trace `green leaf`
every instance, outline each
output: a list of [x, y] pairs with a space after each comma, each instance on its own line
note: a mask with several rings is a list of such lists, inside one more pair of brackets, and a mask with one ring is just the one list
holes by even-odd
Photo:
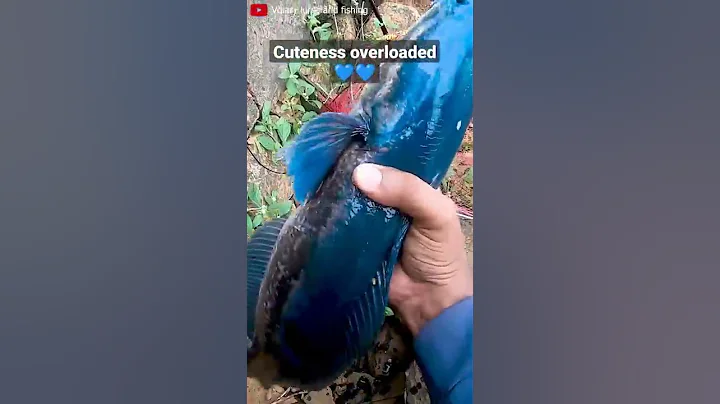
[[473, 183], [473, 167], [470, 167], [466, 172], [464, 176], [464, 179], [466, 183], [472, 185]]
[[259, 186], [256, 184], [250, 184], [248, 192], [248, 197], [253, 204], [258, 208], [262, 207], [262, 195]]
[[289, 71], [292, 75], [293, 74], [299, 71], [301, 64], [302, 63], [289, 63]]
[[270, 196], [272, 204], [273, 203], [277, 201], [278, 196], [278, 192], [277, 190], [273, 190]]
[[322, 108], [323, 105], [321, 101], [317, 100], [313, 99], [315, 100], [310, 100], [309, 102], [316, 106], [318, 109]]
[[330, 39], [331, 37], [331, 32], [327, 31], [323, 31], [319, 33], [319, 38], [324, 41], [326, 41]]
[[301, 119], [303, 122], [307, 122], [308, 121], [314, 117], [317, 116], [317, 113], [312, 111], [308, 111], [310, 112], [306, 112], [302, 115]]
[[291, 108], [291, 106], [287, 104], [283, 104], [282, 106], [281, 104], [281, 111], [286, 111]]
[[291, 71], [290, 73], [289, 69], [285, 69], [280, 73], [279, 78], [284, 79], [288, 79], [291, 75]]
[[308, 82], [302, 79], [298, 79], [297, 81], [297, 85], [301, 87], [308, 88], [306, 87], [310, 84]]
[[271, 104], [270, 101], [265, 101], [263, 104], [262, 113], [262, 117], [263, 119], [267, 119], [269, 117], [271, 108]]
[[301, 105], [299, 104], [293, 105], [293, 107], [296, 110], [304, 113], [305, 112], [305, 108]]
[[256, 228], [261, 225], [263, 221], [263, 217], [262, 214], [256, 214], [252, 222], [253, 228]]
[[286, 142], [290, 135], [291, 131], [291, 125], [288, 121], [283, 118], [280, 119], [277, 124], [278, 128], [278, 132], [280, 139], [283, 144]]
[[306, 90], [307, 95], [311, 95], [315, 91], [315, 87], [311, 84], [304, 80], [300, 79], [297, 84], [305, 88]]
[[386, 317], [393, 316], [394, 314], [394, 313], [390, 307], [386, 307], [385, 310], [385, 315]]
[[261, 146], [265, 149], [269, 151], [275, 151], [275, 140], [271, 137], [267, 135], [262, 135], [258, 137], [258, 141]]
[[267, 132], [267, 127], [261, 124], [257, 124], [254, 129], [258, 132]]
[[297, 81], [291, 79], [286, 82], [286, 88], [288, 93], [291, 97], [297, 95]]
[[282, 217], [288, 214], [291, 210], [293, 205], [291, 201], [287, 200], [288, 201], [283, 201], [275, 203], [269, 206], [268, 207], [268, 212], [274, 216], [278, 217]]
[[249, 214], [247, 216], [247, 231], [248, 235], [251, 233], [254, 228], [252, 220]]

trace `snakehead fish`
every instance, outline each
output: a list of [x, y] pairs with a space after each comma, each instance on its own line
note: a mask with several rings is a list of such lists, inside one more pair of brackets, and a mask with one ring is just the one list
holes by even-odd
[[460, 146], [472, 113], [473, 45], [473, 3], [469, 0], [436, 0], [434, 4], [407, 33], [405, 40], [439, 40], [439, 61], [430, 63], [391, 63], [381, 65], [381, 83], [367, 86], [357, 104], [348, 114], [324, 113], [304, 124], [298, 136], [283, 152], [295, 194], [301, 205], [290, 218], [271, 221], [258, 228], [248, 242], [248, 376], [267, 386], [274, 384], [289, 385], [311, 390], [326, 387], [371, 347], [384, 321], [385, 308], [388, 303], [388, 285], [411, 220], [394, 209], [379, 205], [362, 194], [352, 183], [352, 172], [360, 163], [373, 163], [392, 167], [414, 174], [437, 189]]

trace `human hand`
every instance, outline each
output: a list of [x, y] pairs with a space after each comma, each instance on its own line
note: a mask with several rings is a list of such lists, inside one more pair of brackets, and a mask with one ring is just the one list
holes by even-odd
[[363, 163], [354, 170], [353, 179], [356, 186], [371, 199], [383, 205], [396, 208], [413, 220], [404, 242], [401, 258], [394, 269], [390, 284], [389, 295], [390, 304], [415, 336], [426, 323], [436, 317], [445, 309], [473, 294], [472, 273], [468, 265], [464, 244], [464, 240], [454, 202], [416, 176], [393, 168]]

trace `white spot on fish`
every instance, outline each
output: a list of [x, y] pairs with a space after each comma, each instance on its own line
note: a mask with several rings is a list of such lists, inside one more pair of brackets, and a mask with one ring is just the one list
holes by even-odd
[[377, 282], [376, 278], [372, 278], [372, 285], [375, 286], [376, 286]]
[[440, 173], [437, 173], [432, 179], [431, 183], [436, 183], [436, 182], [440, 176]]
[[374, 214], [376, 211], [378, 207], [377, 203], [376, 205], [372, 200], [367, 200], [367, 211], [372, 214]]
[[461, 124], [462, 126], [462, 122], [460, 119], [457, 123], [456, 128], [456, 130], [460, 130]]
[[385, 213], [385, 221], [386, 223], [390, 221], [391, 218], [395, 216], [397, 212], [394, 208], [384, 207], [383, 210]]
[[350, 218], [354, 218], [357, 213], [362, 209], [362, 204], [355, 198], [353, 198], [350, 202], [350, 210], [349, 214]]
[[405, 140], [409, 138], [412, 134], [413, 132], [412, 127], [409, 127], [407, 128], [401, 132], [400, 137], [401, 140]]

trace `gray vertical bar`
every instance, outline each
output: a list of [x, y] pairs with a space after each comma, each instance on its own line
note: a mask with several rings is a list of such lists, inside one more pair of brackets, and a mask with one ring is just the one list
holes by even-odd
[[0, 402], [16, 404], [57, 403], [87, 404], [140, 403], [240, 403], [245, 395], [244, 292], [244, 143], [241, 118], [245, 103], [245, 3], [233, 1], [141, 0], [107, 1], [41, 1], [3, 0], [0, 4]]

